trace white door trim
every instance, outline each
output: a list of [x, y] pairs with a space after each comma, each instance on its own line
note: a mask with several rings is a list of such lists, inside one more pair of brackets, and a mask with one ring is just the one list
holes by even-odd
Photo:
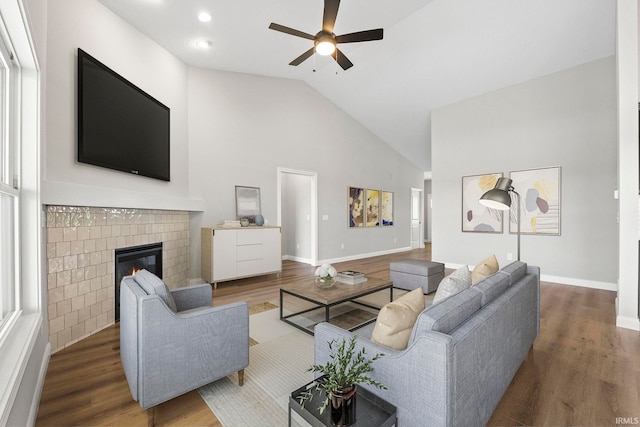
[[311, 216], [310, 220], [311, 226], [311, 234], [310, 238], [311, 244], [311, 265], [318, 265], [318, 236], [317, 193], [317, 172], [305, 171], [281, 167], [277, 167], [277, 223], [280, 227], [282, 224], [282, 178], [283, 174], [291, 174], [311, 177], [311, 192], [310, 196], [311, 204]]

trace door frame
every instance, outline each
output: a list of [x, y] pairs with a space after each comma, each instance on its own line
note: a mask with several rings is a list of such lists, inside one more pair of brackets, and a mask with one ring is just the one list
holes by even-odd
[[317, 209], [318, 205], [317, 176], [317, 172], [299, 170], [281, 167], [277, 167], [277, 223], [280, 227], [282, 224], [282, 178], [284, 174], [290, 174], [311, 177], [310, 212], [310, 216], [311, 234], [310, 238], [311, 246], [310, 250], [311, 254], [310, 260], [312, 265], [314, 266], [318, 264], [318, 220]]
[[[419, 188], [411, 187], [410, 208], [410, 221], [413, 221], [412, 215], [413, 209], [413, 195], [415, 191], [419, 194], [418, 201], [419, 210], [418, 219], [419, 222], [418, 227], [419, 232], [418, 241], [418, 248], [425, 248], [424, 239], [424, 189]], [[415, 249], [413, 245], [412, 232], [411, 228], [413, 227], [413, 224], [410, 224], [410, 244], [413, 250]]]

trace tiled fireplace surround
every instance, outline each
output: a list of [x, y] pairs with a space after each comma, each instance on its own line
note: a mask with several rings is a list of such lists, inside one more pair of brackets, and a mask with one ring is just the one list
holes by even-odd
[[114, 301], [114, 290], [115, 249], [159, 242], [163, 242], [163, 279], [171, 289], [184, 286], [188, 283], [189, 263], [189, 211], [181, 211], [64, 206], [46, 206], [47, 232], [47, 246], [49, 339], [53, 353], [114, 323], [115, 312]]

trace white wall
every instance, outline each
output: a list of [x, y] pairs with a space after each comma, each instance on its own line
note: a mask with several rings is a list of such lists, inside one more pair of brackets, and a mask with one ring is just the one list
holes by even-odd
[[616, 150], [616, 92], [615, 59], [610, 57], [460, 102], [434, 111], [432, 115], [433, 172], [433, 259], [454, 264], [475, 264], [494, 252], [501, 265], [507, 263], [506, 254], [516, 252], [516, 236], [507, 234], [461, 233], [461, 176], [500, 172], [508, 176], [509, 171], [550, 166], [562, 166], [561, 211], [561, 236], [522, 235], [521, 260], [541, 267], [542, 274], [555, 281], [566, 282], [615, 290], [618, 272], [617, 259], [617, 204], [613, 196], [616, 186], [617, 155]]
[[[275, 224], [277, 212], [277, 167], [318, 172], [319, 260], [326, 260], [407, 248], [410, 244], [409, 222], [410, 188], [423, 186], [423, 174], [387, 145], [304, 82], [228, 72], [189, 68], [188, 86], [189, 118], [189, 176], [191, 197], [205, 199], [205, 212], [192, 218], [192, 237], [195, 241], [199, 226], [210, 226], [235, 217], [234, 185], [261, 187], [263, 214], [270, 224]], [[395, 226], [390, 228], [347, 230], [347, 189], [351, 185], [395, 191]], [[200, 259], [192, 257], [191, 277], [199, 277]], [[326, 214], [329, 220], [321, 220]]]
[[[43, 169], [43, 202], [47, 204], [179, 209], [188, 210], [191, 206], [185, 199], [189, 190], [188, 165], [186, 65], [141, 33], [127, 24], [97, 1], [77, 0], [57, 0], [48, 4], [48, 46], [46, 58], [47, 65], [46, 130], [47, 134], [46, 159]], [[81, 48], [112, 69], [169, 107], [171, 111], [171, 181], [167, 182], [128, 174], [77, 162], [77, 125], [76, 116], [77, 48]]]

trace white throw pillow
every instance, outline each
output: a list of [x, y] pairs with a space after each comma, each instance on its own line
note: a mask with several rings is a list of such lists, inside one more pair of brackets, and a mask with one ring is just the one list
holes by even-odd
[[442, 280], [438, 286], [436, 293], [433, 300], [433, 305], [471, 286], [472, 278], [471, 273], [466, 265], [465, 265], [444, 278]]
[[475, 266], [471, 274], [472, 280], [472, 286], [484, 279], [496, 273], [500, 269], [495, 254], [485, 259]]
[[372, 341], [397, 350], [402, 350], [406, 348], [415, 322], [419, 314], [424, 310], [425, 306], [423, 291], [422, 286], [387, 304], [381, 308], [371, 337]]

